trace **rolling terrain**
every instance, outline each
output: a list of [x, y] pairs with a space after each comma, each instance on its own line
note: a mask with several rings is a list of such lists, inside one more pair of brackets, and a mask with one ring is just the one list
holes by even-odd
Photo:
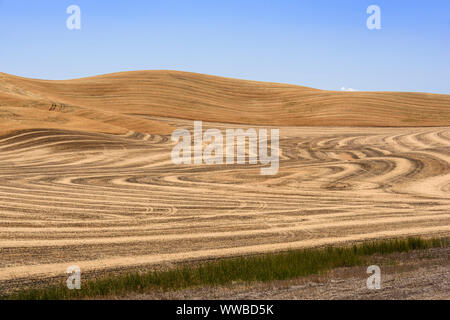
[[[71, 129], [109, 133], [125, 133], [130, 130], [146, 133], [167, 134], [173, 129], [151, 120], [147, 116], [153, 116], [238, 124], [274, 126], [419, 126], [448, 126], [450, 117], [450, 95], [418, 93], [327, 91], [292, 85], [239, 80], [177, 71], [135, 71], [64, 81], [48, 81], [22, 78], [0, 73], [0, 95], [1, 119], [8, 122], [2, 124], [1, 131], [10, 124], [10, 129], [45, 127]], [[53, 102], [57, 106], [51, 109]]]
[[[156, 265], [170, 266], [173, 262], [197, 260], [375, 239], [417, 235], [436, 236], [450, 235], [450, 96], [420, 93], [370, 92], [335, 92], [290, 85], [239, 80], [173, 71], [143, 71], [122, 73], [65, 81], [35, 80], [0, 74], [0, 267], [0, 291], [18, 283], [64, 274], [69, 265], [79, 265], [83, 271], [106, 270]], [[204, 120], [204, 128], [226, 128], [271, 127], [280, 128], [280, 166], [277, 176], [261, 176], [259, 165], [174, 165], [171, 160], [171, 133], [178, 128], [192, 129], [193, 120]]]

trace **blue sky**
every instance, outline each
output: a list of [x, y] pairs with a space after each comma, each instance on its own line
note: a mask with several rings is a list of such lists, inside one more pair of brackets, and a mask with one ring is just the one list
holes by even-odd
[[[132, 0], [0, 0], [0, 71], [28, 77], [51, 79], [66, 79], [126, 70], [162, 69], [181, 70], [255, 80], [298, 84], [324, 89], [339, 90], [343, 87], [362, 90], [418, 91], [450, 94], [450, 0], [413, 1], [397, 0], [313, 0], [309, 1], [293, 0], [183, 0], [142, 1]], [[381, 30], [370, 30], [366, 27], [367, 7], [374, 4], [381, 8]], [[67, 7], [74, 4], [81, 8], [81, 30], [67, 30]]]

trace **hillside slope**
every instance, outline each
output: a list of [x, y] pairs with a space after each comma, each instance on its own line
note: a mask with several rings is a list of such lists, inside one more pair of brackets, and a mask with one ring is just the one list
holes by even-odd
[[177, 71], [137, 71], [110, 74], [73, 80], [57, 81], [29, 79], [0, 73], [0, 130], [47, 127], [114, 133], [124, 133], [130, 130], [148, 133], [169, 134], [173, 128], [148, 118], [155, 116], [257, 125], [296, 126], [450, 126], [450, 95], [419, 93], [377, 92], [351, 92], [327, 91], [292, 85], [241, 80]]

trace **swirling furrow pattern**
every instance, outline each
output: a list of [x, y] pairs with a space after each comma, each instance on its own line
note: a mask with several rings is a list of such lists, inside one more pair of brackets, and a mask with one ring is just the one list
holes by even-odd
[[[260, 176], [260, 165], [173, 165], [169, 157], [173, 146], [168, 135], [145, 134], [134, 131], [119, 135], [48, 129], [27, 130], [11, 133], [0, 138], [0, 282], [5, 286], [13, 279], [37, 278], [63, 274], [67, 265], [78, 264], [85, 270], [122, 268], [184, 260], [253, 253], [384, 237], [450, 234], [450, 129], [446, 127], [424, 128], [352, 128], [282, 127], [280, 131], [280, 169], [276, 176]], [[186, 126], [186, 120], [166, 119], [173, 126]], [[204, 123], [204, 129], [211, 127], [225, 128], [228, 124]]]

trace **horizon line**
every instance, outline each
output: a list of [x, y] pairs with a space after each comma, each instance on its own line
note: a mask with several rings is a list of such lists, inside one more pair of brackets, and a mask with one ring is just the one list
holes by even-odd
[[325, 91], [346, 93], [350, 94], [359, 93], [415, 93], [422, 94], [445, 95], [450, 95], [450, 93], [433, 92], [425, 91], [411, 91], [389, 90], [362, 90], [347, 88], [352, 90], [326, 89], [318, 88], [290, 82], [284, 82], [261, 80], [256, 80], [244, 78], [225, 76], [216, 74], [204, 73], [192, 71], [169, 69], [134, 69], [132, 70], [126, 70], [111, 72], [89, 75], [79, 77], [59, 79], [53, 79], [34, 77], [8, 73], [0, 71], [0, 73], [9, 76], [32, 80], [45, 81], [73, 81], [104, 76], [117, 74], [141, 72], [167, 72], [192, 74], [227, 79], [240, 81], [264, 83], [267, 84], [273, 84], [300, 87], [321, 91]]

